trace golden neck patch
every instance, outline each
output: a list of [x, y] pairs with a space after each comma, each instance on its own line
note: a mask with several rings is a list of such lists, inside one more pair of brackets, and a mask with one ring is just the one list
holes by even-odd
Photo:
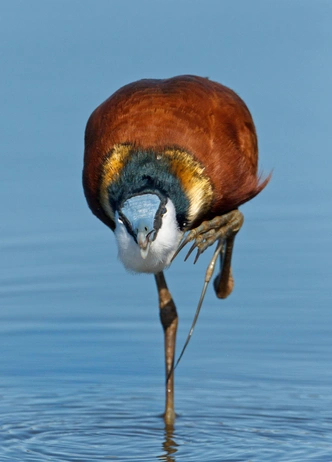
[[204, 167], [194, 159], [192, 155], [184, 151], [174, 148], [176, 149], [166, 149], [163, 154], [170, 158], [170, 167], [173, 175], [179, 178], [185, 193], [189, 201], [188, 219], [190, 223], [195, 220], [200, 214], [207, 211], [211, 204], [213, 196], [213, 192], [211, 184], [204, 172]]

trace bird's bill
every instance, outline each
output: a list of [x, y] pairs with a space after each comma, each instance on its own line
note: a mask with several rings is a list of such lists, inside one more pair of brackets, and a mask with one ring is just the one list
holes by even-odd
[[150, 241], [149, 239], [150, 233], [146, 234], [148, 233], [141, 231], [139, 231], [137, 235], [137, 242], [140, 249], [140, 252], [143, 259], [146, 259], [147, 256], [150, 248]]
[[146, 259], [149, 252], [151, 243], [154, 239], [157, 231], [155, 229], [155, 218], [160, 207], [161, 201], [158, 195], [149, 193], [130, 197], [124, 204], [121, 211], [126, 220], [129, 225], [131, 233], [135, 239], [139, 248], [142, 259]]

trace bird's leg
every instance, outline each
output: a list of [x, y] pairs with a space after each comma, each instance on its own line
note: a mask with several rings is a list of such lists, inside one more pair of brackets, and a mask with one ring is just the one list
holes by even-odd
[[221, 271], [214, 281], [214, 286], [216, 293], [219, 298], [226, 298], [232, 291], [234, 283], [231, 271], [231, 259], [235, 236], [242, 226], [244, 218], [240, 211], [237, 209], [223, 215], [216, 217], [209, 221], [204, 221], [196, 228], [191, 230], [181, 243], [173, 258], [178, 254], [187, 243], [194, 241], [186, 256], [185, 261], [193, 251], [197, 248], [197, 253], [194, 262], [195, 264], [199, 257], [209, 246], [214, 244], [218, 240], [223, 240], [225, 244], [224, 252], [220, 253], [221, 265]]
[[155, 276], [158, 292], [160, 312], [160, 317], [164, 332], [165, 352], [166, 378], [166, 401], [164, 418], [166, 425], [172, 425], [175, 419], [174, 402], [174, 362], [176, 338], [178, 319], [176, 308], [171, 295], [168, 289], [163, 272], [158, 272]]
[[214, 287], [217, 297], [223, 299], [230, 295], [233, 289], [234, 285], [234, 280], [232, 275], [231, 264], [232, 253], [236, 234], [235, 232], [234, 234], [227, 238], [224, 247], [224, 252], [220, 253], [220, 272], [217, 276], [214, 281]]

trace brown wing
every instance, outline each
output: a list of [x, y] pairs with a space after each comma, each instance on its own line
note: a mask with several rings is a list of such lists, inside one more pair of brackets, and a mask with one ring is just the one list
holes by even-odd
[[261, 185], [257, 173], [258, 154], [256, 133], [252, 118], [245, 104], [233, 91], [222, 85], [201, 77], [191, 76], [179, 76], [164, 80], [141, 80], [122, 87], [95, 110], [88, 121], [85, 137], [85, 164], [83, 177], [86, 196], [92, 210], [106, 223], [108, 218], [103, 217], [97, 200], [99, 180], [105, 155], [111, 151], [114, 145], [127, 143], [145, 149], [155, 149], [159, 151], [167, 147], [178, 147], [188, 152], [205, 167], [205, 172], [213, 187], [214, 193], [211, 215], [221, 214], [236, 207], [255, 196], [268, 183], [269, 177]]

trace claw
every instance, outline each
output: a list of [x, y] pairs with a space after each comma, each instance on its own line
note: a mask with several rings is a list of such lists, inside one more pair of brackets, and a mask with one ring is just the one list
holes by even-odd
[[188, 234], [183, 238], [173, 256], [171, 260], [172, 262], [180, 252], [189, 242], [194, 241], [192, 246], [186, 256], [185, 261], [187, 260], [195, 248], [198, 247], [199, 249], [195, 258], [194, 263], [195, 264], [200, 256], [204, 251], [218, 240], [222, 239], [226, 239], [232, 234], [236, 234], [241, 227], [243, 220], [243, 216], [237, 209], [224, 215], [218, 216], [211, 220], [201, 223], [197, 228], [190, 230]]
[[187, 244], [186, 239], [183, 239], [180, 243], [171, 260], [171, 262], [172, 262], [184, 247]]
[[196, 256], [194, 262], [195, 265], [197, 261], [201, 254], [203, 253], [200, 248], [198, 248]]
[[179, 363], [188, 345], [194, 330], [201, 308], [205, 295], [207, 288], [214, 271], [215, 265], [217, 258], [222, 250], [223, 244], [220, 240], [206, 271], [205, 277], [204, 284], [198, 304], [192, 324], [188, 335], [186, 341], [178, 358], [174, 366], [174, 362], [169, 375], [175, 370]]
[[[192, 240], [193, 240], [195, 236], [193, 232], [190, 232], [188, 235], [183, 238], [178, 247], [171, 260], [171, 262], [172, 262], [184, 247]], [[191, 252], [189, 253], [188, 253], [185, 259], [186, 260], [189, 256]]]
[[197, 246], [197, 242], [195, 241], [192, 245], [186, 256], [184, 261], [188, 261], [187, 260], [196, 247]]

